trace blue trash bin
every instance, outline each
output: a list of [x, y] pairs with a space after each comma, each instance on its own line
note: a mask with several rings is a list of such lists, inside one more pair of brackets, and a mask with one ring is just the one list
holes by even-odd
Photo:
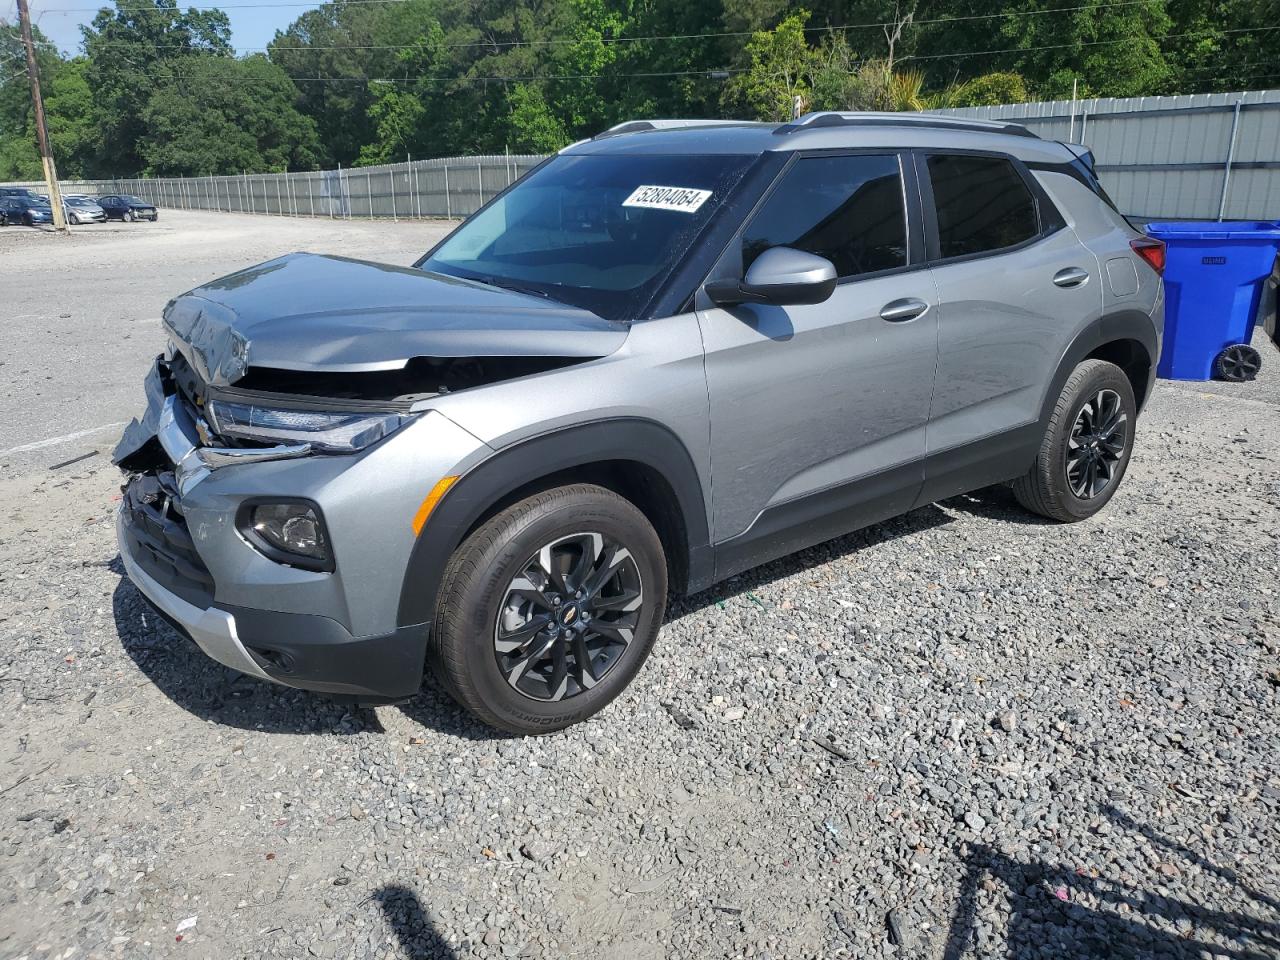
[[1166, 243], [1167, 255], [1164, 276], [1166, 295], [1165, 334], [1157, 375], [1163, 378], [1181, 380], [1254, 379], [1262, 359], [1250, 345], [1264, 284], [1271, 275], [1280, 249], [1280, 222], [1166, 222], [1147, 224], [1147, 234]]

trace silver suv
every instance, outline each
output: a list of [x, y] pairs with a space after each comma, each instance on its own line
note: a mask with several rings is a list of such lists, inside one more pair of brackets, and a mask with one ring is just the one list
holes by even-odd
[[429, 665], [445, 689], [484, 722], [517, 734], [555, 730], [593, 715], [632, 681], [654, 644], [670, 591], [694, 593], [750, 567], [945, 497], [1005, 482], [1028, 509], [1065, 522], [1098, 512], [1122, 482], [1161, 346], [1163, 247], [1134, 230], [1106, 199], [1084, 149], [1040, 139], [1019, 126], [923, 116], [818, 113], [784, 124], [635, 121], [563, 150], [488, 204], [411, 268], [296, 253], [216, 280], [168, 303], [163, 320], [172, 345], [147, 378], [148, 411], [126, 430], [115, 459], [129, 475], [117, 528], [124, 566], [139, 591], [215, 660], [255, 677], [372, 704], [414, 697]]

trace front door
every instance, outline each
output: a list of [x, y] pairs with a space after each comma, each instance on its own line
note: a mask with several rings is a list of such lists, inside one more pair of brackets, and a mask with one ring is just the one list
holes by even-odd
[[898, 153], [880, 153], [799, 156], [785, 171], [712, 274], [742, 276], [756, 256], [770, 247], [787, 246], [823, 256], [834, 263], [841, 280], [831, 298], [821, 305], [784, 307], [756, 304], [699, 310], [710, 398], [714, 541], [738, 543], [732, 567], [740, 569], [909, 508], [919, 489], [937, 349], [936, 293], [911, 229], [907, 188], [915, 189]]

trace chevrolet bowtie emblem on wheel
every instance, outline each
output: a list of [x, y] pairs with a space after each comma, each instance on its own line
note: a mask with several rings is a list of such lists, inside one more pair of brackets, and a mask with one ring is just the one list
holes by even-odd
[[567, 626], [572, 624], [578, 618], [578, 612], [576, 607], [570, 606], [564, 612], [562, 616], [562, 622]]

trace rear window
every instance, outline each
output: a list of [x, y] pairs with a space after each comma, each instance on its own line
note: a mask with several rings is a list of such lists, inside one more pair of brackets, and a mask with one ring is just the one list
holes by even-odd
[[937, 214], [940, 254], [945, 259], [996, 251], [1020, 244], [1037, 236], [1040, 231], [1035, 199], [1011, 162], [1002, 158], [946, 154], [929, 156], [928, 167]]

